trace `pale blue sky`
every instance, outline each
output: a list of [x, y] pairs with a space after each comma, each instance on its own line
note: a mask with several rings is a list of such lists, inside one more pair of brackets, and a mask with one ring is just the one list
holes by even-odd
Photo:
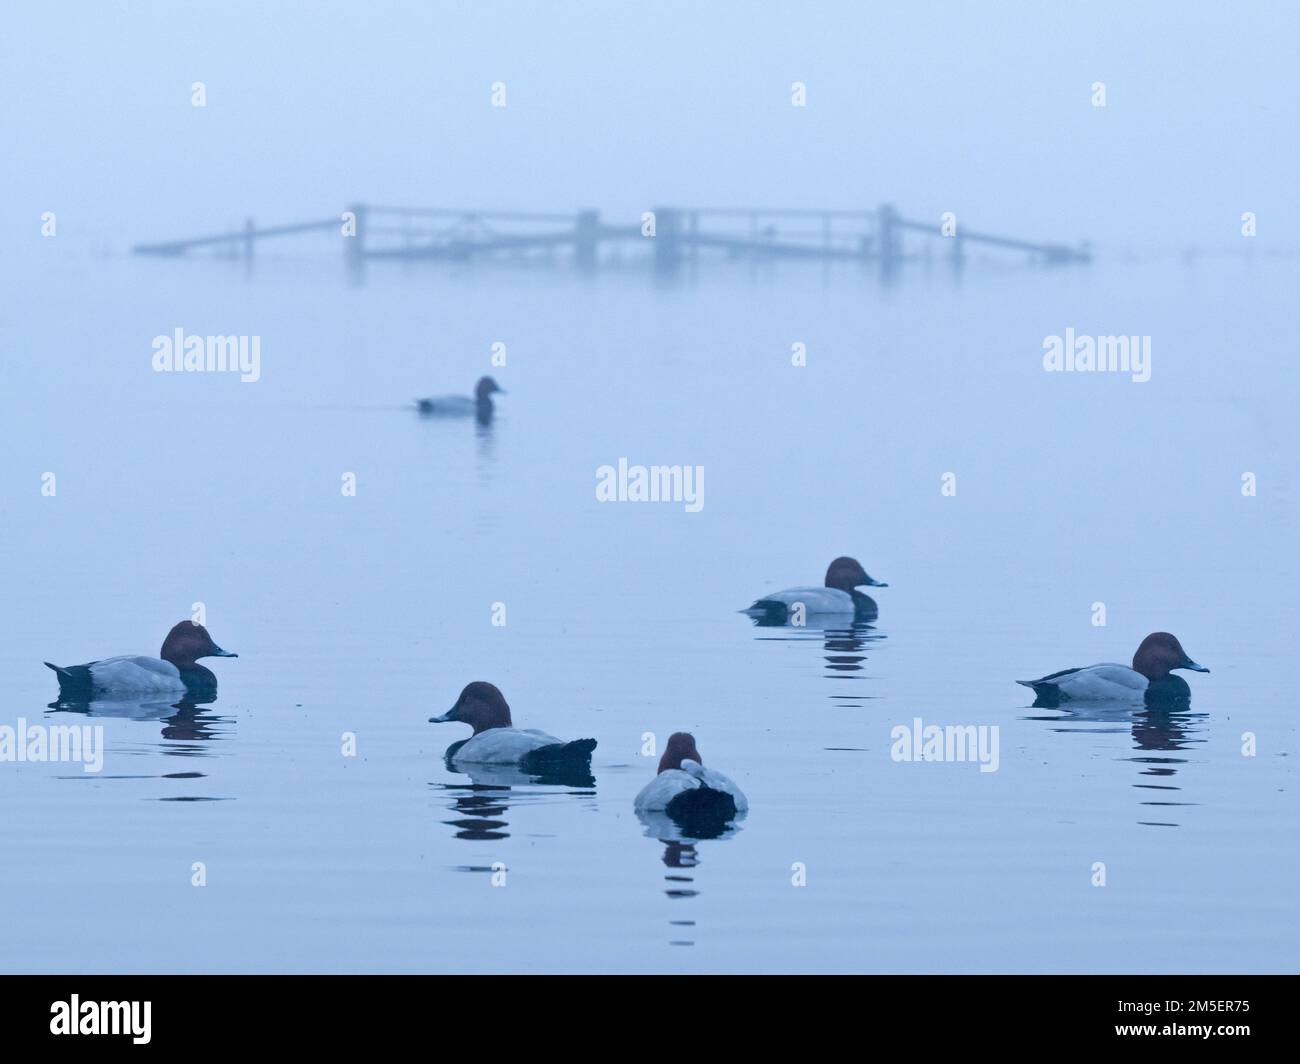
[[[920, 218], [951, 209], [970, 226], [1048, 238], [1136, 248], [1233, 245], [1244, 209], [1260, 214], [1260, 245], [1300, 241], [1292, 206], [1300, 138], [1295, 70], [1300, 16], [1283, 4], [998, 3], [789, 4], [655, 3], [368, 3], [32, 4], [6, 8], [0, 52], [3, 136], [9, 168], [3, 231], [24, 233], [42, 210], [56, 210], [66, 237], [85, 231], [110, 244], [203, 232], [253, 216], [271, 222], [330, 214], [351, 200], [427, 205], [598, 209], [628, 216], [654, 203], [870, 208], [887, 199]], [[790, 107], [790, 83], [808, 84], [808, 108]], [[507, 83], [508, 108], [488, 106], [493, 81]], [[189, 105], [193, 81], [207, 83], [208, 107]], [[1092, 82], [1107, 83], [1108, 107], [1090, 106]]]

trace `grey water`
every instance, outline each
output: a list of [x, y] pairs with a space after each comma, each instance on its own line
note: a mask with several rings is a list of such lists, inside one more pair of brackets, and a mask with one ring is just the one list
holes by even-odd
[[[1293, 969], [1300, 932], [1295, 916], [1297, 727], [1289, 664], [1295, 630], [1294, 362], [1276, 357], [1290, 330], [1291, 263], [1172, 260], [1047, 270], [991, 262], [960, 277], [916, 267], [896, 286], [852, 268], [722, 266], [661, 286], [634, 272], [379, 268], [353, 286], [333, 259], [270, 257], [255, 266], [58, 255], [41, 246], [13, 276], [4, 321], [6, 442], [0, 645], [4, 721], [103, 724], [104, 770], [36, 762], [0, 764], [0, 903], [7, 914], [0, 969], [50, 971], [1193, 971]], [[241, 656], [210, 661], [221, 683], [211, 704], [59, 712], [47, 660], [66, 665], [118, 653], [155, 654], [164, 632], [199, 603], [215, 640]], [[598, 740], [589, 785], [473, 779], [440, 757], [465, 727], [427, 724], [474, 678], [498, 684], [521, 726]], [[1093, 661], [1127, 661], [1141, 636], [1166, 628], [1208, 668], [1181, 712], [1037, 710], [1014, 680]], [[655, 769], [645, 743], [690, 729], [704, 758], [747, 791], [752, 811], [723, 838], [684, 840], [638, 821], [631, 800]], [[883, 581], [876, 621], [853, 630], [757, 627], [737, 611], [766, 591], [819, 581], [830, 558], [847, 552]], [[1152, 336], [1152, 378], [1043, 372], [1043, 337], [1133, 322]], [[261, 335], [261, 378], [152, 372], [150, 340], [175, 329]], [[702, 465], [705, 505], [597, 502], [596, 469], [618, 461]], [[892, 760], [891, 729], [913, 722], [998, 726], [999, 766]], [[507, 389], [490, 424], [418, 417], [410, 399], [469, 387], [490, 370]], [[506, 366], [489, 365], [493, 343], [506, 343]], [[1223, 304], [1253, 307], [1227, 322]]]

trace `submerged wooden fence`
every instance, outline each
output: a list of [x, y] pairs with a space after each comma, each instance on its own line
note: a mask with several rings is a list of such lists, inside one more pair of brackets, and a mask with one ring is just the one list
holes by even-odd
[[655, 271], [667, 275], [711, 252], [730, 258], [789, 258], [876, 263], [887, 276], [911, 259], [930, 258], [938, 240], [946, 245], [946, 258], [959, 267], [972, 246], [1024, 254], [1039, 264], [1090, 262], [1089, 247], [1039, 242], [966, 230], [950, 219], [948, 225], [905, 219], [888, 203], [874, 210], [835, 210], [656, 207], [633, 223], [608, 224], [595, 209], [568, 213], [397, 207], [354, 203], [336, 218], [259, 228], [249, 219], [239, 231], [134, 246], [134, 254], [179, 257], [206, 248], [252, 263], [258, 242], [314, 232], [342, 237], [345, 263], [358, 272], [371, 260], [436, 260], [467, 261], [489, 257], [526, 258], [566, 251], [580, 270], [595, 270], [602, 262], [602, 249], [608, 245], [648, 245]]

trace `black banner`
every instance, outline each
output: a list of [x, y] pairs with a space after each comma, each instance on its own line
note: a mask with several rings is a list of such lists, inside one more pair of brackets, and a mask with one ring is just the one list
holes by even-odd
[[530, 984], [529, 977], [400, 976], [3, 976], [0, 1005], [6, 1049], [42, 1049], [65, 1043], [90, 1048], [108, 1042], [169, 1050], [287, 1046], [333, 1050], [409, 1045], [413, 1037], [435, 1036], [430, 1046], [479, 1034], [489, 1042], [548, 1041], [564, 1028], [563, 1043], [615, 1021], [615, 1029], [683, 1025], [682, 1046], [695, 1045], [697, 1036], [714, 1040], [738, 1024], [737, 1037], [755, 1033], [811, 1037], [810, 1024], [818, 1025], [817, 1038], [849, 1034], [862, 1047], [893, 1045], [899, 1037], [918, 1047], [1082, 1048], [1114, 1045], [1187, 1047], [1198, 1043], [1228, 1052], [1291, 1042], [1297, 979], [1291, 976], [973, 976], [753, 977], [747, 976], [563, 977]]

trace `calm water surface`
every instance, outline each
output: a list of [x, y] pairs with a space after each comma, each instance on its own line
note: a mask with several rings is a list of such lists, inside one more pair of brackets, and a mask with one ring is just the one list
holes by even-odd
[[[203, 602], [214, 638], [241, 657], [215, 661], [220, 697], [202, 706], [95, 706], [108, 749], [98, 776], [68, 764], [0, 764], [1, 969], [47, 971], [1040, 971], [1293, 970], [1297, 967], [1296, 622], [1293, 264], [1203, 260], [1044, 271], [972, 263], [962, 281], [917, 269], [891, 289], [851, 270], [714, 268], [670, 287], [631, 271], [586, 279], [538, 270], [378, 270], [354, 288], [332, 261], [269, 259], [248, 279], [233, 264], [76, 257], [38, 244], [11, 267], [0, 325], [5, 357], [0, 722], [85, 720], [49, 710], [57, 685], [43, 664], [156, 651], [168, 627]], [[427, 724], [474, 678], [500, 685], [520, 726], [599, 740], [590, 778], [554, 784], [452, 772], [440, 755], [465, 727]], [[1168, 628], [1212, 674], [1193, 676], [1189, 710], [1093, 714], [1037, 709], [1014, 680], [1092, 661], [1128, 661], [1143, 634]], [[632, 798], [654, 771], [642, 736], [682, 729], [749, 794], [751, 814], [722, 837], [695, 841], [632, 814]], [[853, 631], [759, 628], [736, 611], [767, 590], [813, 583], [837, 553], [855, 554], [881, 580], [879, 620]], [[261, 381], [151, 372], [151, 338], [175, 330], [261, 336]], [[1042, 339], [1065, 331], [1152, 335], [1152, 381], [1042, 372]], [[597, 503], [594, 471], [620, 459], [704, 466], [705, 507]], [[1000, 768], [892, 762], [889, 730], [914, 720], [1000, 726]], [[492, 425], [421, 419], [406, 404], [417, 395], [467, 391], [488, 370], [509, 390]], [[507, 343], [507, 367], [487, 365], [493, 342]], [[1242, 472], [1257, 474], [1258, 496], [1241, 496]], [[789, 365], [795, 341], [807, 344], [808, 366]], [[44, 472], [57, 474], [57, 497], [41, 496]], [[956, 497], [939, 494], [943, 473], [956, 473]]]

